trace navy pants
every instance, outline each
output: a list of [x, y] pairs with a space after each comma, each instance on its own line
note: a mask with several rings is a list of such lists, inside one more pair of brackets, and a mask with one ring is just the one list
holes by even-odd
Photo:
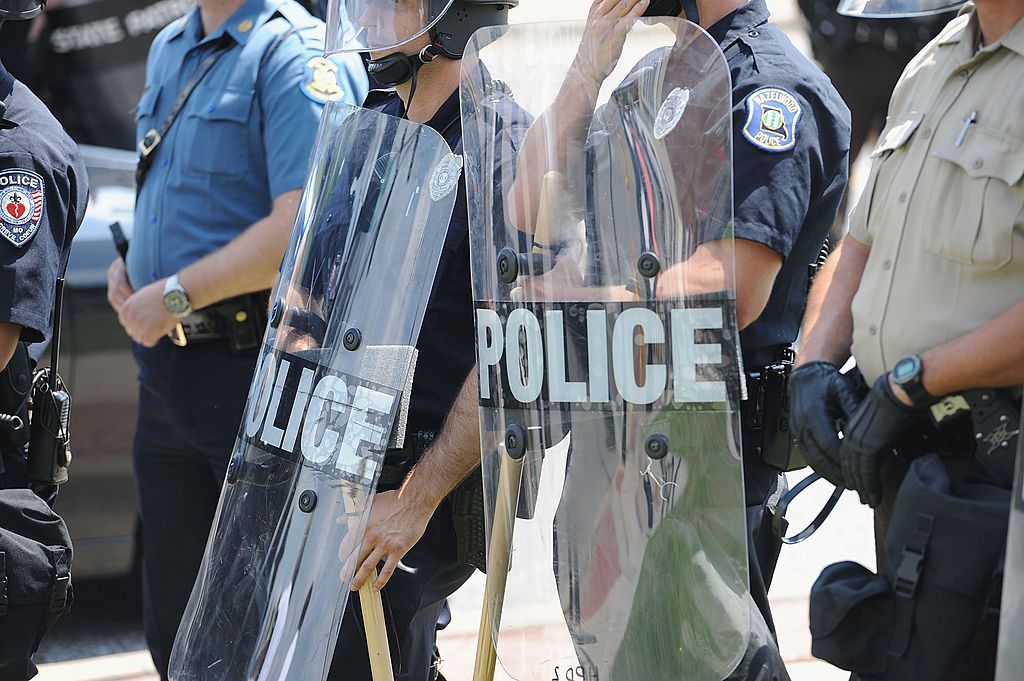
[[257, 355], [237, 356], [229, 352], [227, 341], [214, 341], [178, 348], [164, 338], [153, 349], [135, 345], [133, 349], [139, 369], [140, 392], [137, 427], [133, 447], [133, 461], [142, 526], [144, 615], [146, 640], [160, 677], [166, 680], [168, 663], [176, 632], [196, 579], [251, 383]]

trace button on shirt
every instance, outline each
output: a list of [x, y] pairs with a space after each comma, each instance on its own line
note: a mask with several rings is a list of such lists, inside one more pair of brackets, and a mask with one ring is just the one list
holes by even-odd
[[55, 282], [67, 261], [72, 239], [84, 216], [88, 192], [87, 173], [78, 148], [42, 103], [0, 64], [0, 100], [7, 107], [0, 122], [0, 323], [12, 323], [22, 327], [21, 340], [41, 343], [49, 333], [54, 303]]
[[[292, 0], [248, 0], [222, 26], [204, 36], [198, 7], [166, 28], [154, 39], [147, 64], [146, 88], [137, 107], [137, 140], [161, 126], [177, 97], [203, 60], [225, 41], [229, 46], [197, 86], [161, 143], [137, 201], [133, 239], [128, 258], [128, 277], [135, 288], [169, 275], [227, 244], [252, 224], [270, 213], [274, 198], [302, 186], [324, 102], [312, 87], [309, 61], [323, 54], [323, 25]], [[358, 104], [367, 90], [366, 75], [357, 55], [336, 60], [342, 100]]]
[[998, 41], [979, 50], [980, 33], [976, 14], [970, 5], [908, 66], [894, 91], [887, 123], [872, 154], [873, 162], [867, 185], [851, 219], [850, 236], [871, 249], [852, 309], [854, 322], [853, 353], [869, 384], [906, 354], [919, 353], [974, 330], [1024, 299], [1024, 116], [1024, 20]]

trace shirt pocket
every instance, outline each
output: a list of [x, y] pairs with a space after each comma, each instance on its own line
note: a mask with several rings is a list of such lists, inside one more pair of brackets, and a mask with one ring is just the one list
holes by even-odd
[[156, 107], [162, 88], [160, 85], [152, 85], [145, 88], [138, 102], [134, 112], [140, 139], [147, 132], [151, 129], [156, 127], [154, 116]]
[[890, 157], [907, 144], [923, 120], [923, 113], [907, 113], [890, 117], [870, 155], [871, 161], [870, 171], [861, 196], [851, 218], [850, 231], [854, 238], [865, 243], [870, 243], [871, 226], [879, 220], [880, 214], [872, 208], [884, 209], [887, 204], [885, 200], [889, 186], [888, 182], [879, 182], [880, 176], [886, 176], [891, 179], [895, 166], [890, 164]]
[[[939, 172], [940, 180], [933, 189], [943, 194], [935, 196], [937, 233], [932, 233], [925, 241], [925, 248], [931, 253], [962, 264], [994, 269], [1004, 266], [1012, 259], [1013, 241], [1017, 222], [1024, 206], [1024, 139], [1012, 133], [975, 124], [968, 132], [965, 143], [958, 147], [952, 138], [935, 145], [931, 154]], [[945, 182], [941, 181], [942, 176], [949, 177]]]
[[184, 165], [187, 171], [198, 174], [241, 178], [251, 173], [253, 138], [259, 135], [252, 127], [251, 114], [255, 93], [251, 90], [228, 89], [188, 114], [188, 122], [191, 133], [188, 150], [184, 155]]

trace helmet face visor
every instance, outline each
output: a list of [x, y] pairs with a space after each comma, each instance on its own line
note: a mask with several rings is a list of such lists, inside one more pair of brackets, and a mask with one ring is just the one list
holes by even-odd
[[327, 52], [372, 52], [393, 50], [414, 40], [425, 33], [439, 21], [455, 0], [330, 0], [328, 14]]
[[838, 14], [854, 17], [892, 19], [934, 15], [953, 11], [965, 4], [966, 0], [842, 0], [838, 7]]

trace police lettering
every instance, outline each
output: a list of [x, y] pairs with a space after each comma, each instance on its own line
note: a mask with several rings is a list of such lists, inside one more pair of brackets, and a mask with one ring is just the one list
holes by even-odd
[[27, 173], [23, 174], [15, 172], [7, 172], [0, 175], [0, 188], [11, 185], [29, 189], [41, 189], [42, 185], [40, 180], [36, 175]]
[[291, 355], [268, 355], [259, 369], [244, 424], [244, 436], [250, 444], [292, 460], [303, 459], [314, 467], [339, 471], [361, 478], [372, 478], [389, 436], [398, 397], [380, 386], [371, 385], [351, 376], [325, 372], [321, 367]]
[[[721, 343], [697, 342], [698, 333], [723, 330], [723, 310], [717, 307], [675, 308], [661, 312], [638, 306], [618, 310], [598, 309], [570, 312], [567, 308], [542, 310], [519, 307], [510, 310], [503, 318], [495, 309], [476, 309], [477, 347], [479, 366], [479, 397], [490, 401], [503, 386], [492, 385], [492, 376], [503, 376], [510, 398], [525, 404], [539, 399], [546, 387], [546, 400], [551, 403], [606, 403], [619, 400], [636, 405], [647, 405], [668, 399], [676, 403], [719, 403], [728, 400], [723, 370], [714, 368], [724, 363]], [[573, 316], [570, 332], [566, 317]]]

